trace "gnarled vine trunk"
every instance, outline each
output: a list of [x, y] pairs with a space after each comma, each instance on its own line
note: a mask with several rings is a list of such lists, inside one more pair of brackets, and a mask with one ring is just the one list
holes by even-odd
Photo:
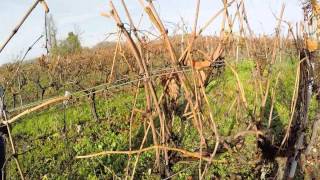
[[313, 67], [311, 63], [314, 58], [313, 53], [309, 52], [309, 51], [305, 49], [300, 52], [300, 77], [298, 90], [298, 94], [294, 117], [290, 131], [290, 136], [288, 140], [288, 148], [287, 146], [288, 154], [288, 158], [286, 168], [286, 177], [290, 179], [294, 178], [301, 155], [303, 154], [307, 146], [306, 135], [307, 130], [308, 126], [308, 110], [312, 94], [313, 80]]

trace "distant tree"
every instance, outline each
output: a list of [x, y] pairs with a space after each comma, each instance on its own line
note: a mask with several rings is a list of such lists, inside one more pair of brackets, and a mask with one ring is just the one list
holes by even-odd
[[64, 56], [69, 54], [73, 54], [81, 51], [82, 49], [81, 43], [79, 37], [79, 35], [73, 32], [69, 32], [67, 38], [51, 48], [51, 54], [54, 55], [60, 55]]
[[69, 32], [67, 37], [66, 40], [62, 41], [59, 48], [60, 54], [64, 55], [76, 53], [81, 51], [81, 44], [78, 35], [72, 32]]
[[46, 19], [47, 23], [46, 27], [47, 41], [48, 49], [51, 50], [55, 49], [55, 47], [56, 49], [58, 44], [57, 41], [57, 28], [55, 24], [55, 22], [52, 15], [51, 15]]

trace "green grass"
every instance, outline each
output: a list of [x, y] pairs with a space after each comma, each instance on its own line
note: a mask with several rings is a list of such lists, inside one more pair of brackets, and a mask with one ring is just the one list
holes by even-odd
[[[61, 104], [47, 110], [29, 115], [13, 126], [13, 134], [19, 153], [25, 153], [19, 157], [25, 173], [29, 179], [40, 179], [45, 176], [50, 179], [109, 179], [115, 176], [124, 177], [128, 159], [127, 155], [115, 155], [83, 160], [75, 160], [74, 156], [109, 150], [129, 150], [129, 120], [134, 94], [130, 88], [107, 98], [98, 95], [97, 108], [100, 122], [96, 122], [92, 119], [89, 104], [85, 101], [78, 102], [70, 105], [65, 109]], [[251, 121], [249, 114], [238, 99], [238, 90], [237, 81], [230, 68], [226, 68], [225, 72], [220, 76], [212, 80], [206, 90], [208, 95], [214, 119], [217, 124], [220, 136], [231, 136], [247, 127], [247, 122]], [[277, 64], [273, 69], [271, 86], [276, 92], [276, 101], [274, 109], [272, 131], [280, 134], [284, 132], [290, 116], [290, 106], [295, 80], [296, 64], [288, 60]], [[255, 154], [257, 150], [255, 137], [249, 135], [245, 140], [243, 147], [236, 152], [225, 152], [218, 155], [216, 159], [225, 160], [229, 163], [213, 164], [209, 167], [207, 175], [208, 179], [212, 177], [229, 178], [231, 174], [240, 175], [249, 179], [254, 179], [253, 175]], [[255, 112], [254, 106], [261, 102], [255, 95], [260, 92], [255, 85], [253, 70], [255, 64], [250, 60], [245, 60], [235, 65], [245, 92], [250, 111]], [[190, 121], [186, 121], [176, 117], [173, 123], [173, 133], [179, 138], [181, 147], [190, 151], [196, 151], [199, 147], [199, 134]], [[137, 178], [158, 179], [157, 174], [152, 171], [155, 157], [154, 151], [141, 154], [139, 161], [136, 176]], [[181, 172], [173, 179], [185, 179], [190, 176], [198, 177], [198, 161], [192, 161], [189, 165], [179, 161], [173, 167], [174, 173]], [[132, 135], [133, 143], [133, 149], [139, 149], [144, 133], [144, 122], [139, 114], [134, 118]], [[215, 140], [211, 130], [207, 127], [205, 132], [210, 148], [214, 146]], [[136, 108], [144, 109], [144, 93], [140, 92]], [[14, 164], [10, 160], [9, 169], [13, 178], [17, 176]], [[149, 133], [145, 147], [151, 145], [153, 136]], [[314, 117], [313, 112], [316, 108], [316, 104], [312, 103], [310, 116]], [[280, 71], [279, 84], [275, 88], [275, 80]], [[63, 133], [64, 120], [66, 120], [67, 133]], [[266, 114], [269, 114], [270, 100], [268, 100]], [[208, 117], [203, 125], [211, 124]], [[131, 166], [136, 158], [134, 155], [130, 162]], [[267, 118], [264, 118], [263, 125], [267, 124]], [[207, 108], [205, 113], [207, 118], [209, 109]]]

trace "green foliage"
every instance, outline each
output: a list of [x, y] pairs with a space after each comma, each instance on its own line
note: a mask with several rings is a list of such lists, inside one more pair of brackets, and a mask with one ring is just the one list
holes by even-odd
[[196, 175], [196, 168], [198, 165], [199, 164], [195, 162], [191, 162], [189, 163], [178, 163], [174, 165], [173, 170], [176, 173], [178, 173], [176, 177], [172, 178], [175, 180], [184, 180], [189, 178], [187, 177], [192, 177], [195, 173]]
[[[24, 147], [20, 152], [28, 151], [21, 157], [23, 166], [33, 169], [33, 173], [27, 173], [30, 179], [40, 179], [42, 175], [51, 178], [60, 179], [72, 178], [91, 179], [114, 176], [113, 172], [121, 172], [126, 166], [127, 156], [113, 155], [92, 160], [74, 160], [75, 156], [107, 150], [127, 150], [129, 142], [129, 132], [128, 134], [129, 125], [126, 116], [130, 111], [132, 107], [128, 105], [133, 100], [133, 96], [126, 94], [118, 94], [118, 95], [106, 101], [100, 97], [97, 102], [97, 108], [99, 112], [106, 108], [109, 115], [100, 117], [105, 117], [98, 126], [91, 120], [89, 105], [86, 103], [82, 104], [70, 105], [66, 110], [60, 105], [49, 109], [40, 113], [32, 114], [25, 118], [13, 128], [13, 136], [18, 142], [17, 146]], [[67, 132], [63, 132], [64, 113], [65, 112]], [[139, 134], [135, 129], [133, 132], [133, 138]], [[9, 170], [11, 171], [15, 167], [13, 163]]]
[[57, 55], [64, 55], [73, 54], [81, 51], [82, 48], [81, 45], [78, 35], [73, 33], [74, 32], [69, 32], [68, 35], [68, 37], [64, 40], [60, 42], [57, 46], [52, 47], [51, 52], [52, 50], [52, 54]]
[[244, 146], [237, 152], [226, 152], [219, 155], [216, 159], [223, 160], [227, 160], [227, 163], [213, 163], [213, 165], [209, 167], [209, 169], [205, 177], [208, 179], [216, 178], [223, 179], [229, 179], [238, 175], [245, 179], [255, 179], [253, 172], [254, 172], [255, 164], [255, 154], [257, 151], [256, 142], [256, 138], [253, 136], [249, 136], [245, 138]]

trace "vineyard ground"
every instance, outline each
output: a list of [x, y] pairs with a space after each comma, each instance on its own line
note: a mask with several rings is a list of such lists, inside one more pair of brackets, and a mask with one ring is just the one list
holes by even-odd
[[[13, 136], [19, 148], [20, 159], [28, 179], [50, 178], [59, 179], [96, 179], [116, 177], [124, 177], [128, 161], [128, 155], [112, 155], [91, 159], [75, 159], [75, 156], [110, 150], [129, 150], [130, 128], [129, 120], [134, 98], [134, 92], [130, 86], [116, 93], [100, 94], [97, 99], [97, 108], [100, 121], [96, 122], [91, 116], [89, 105], [86, 101], [76, 101], [66, 107], [61, 104], [46, 110], [29, 115], [13, 126]], [[220, 135], [229, 137], [246, 128], [248, 115], [243, 114], [240, 107], [231, 104], [237, 96], [237, 82], [230, 68], [226, 67], [225, 72], [212, 80], [206, 90], [208, 94]], [[290, 104], [294, 86], [297, 61], [287, 58], [276, 65], [273, 75], [273, 82], [279, 73], [279, 84], [276, 90], [276, 102], [272, 116], [273, 120], [271, 131], [278, 136], [274, 137], [275, 141], [281, 141], [287, 127], [290, 114]], [[256, 158], [251, 158], [259, 155], [255, 136], [247, 136], [241, 148], [219, 153], [216, 159], [228, 161], [224, 163], [214, 163], [209, 167], [208, 175], [224, 178], [240, 175], [253, 180], [256, 164]], [[172, 123], [175, 137], [179, 139], [180, 147], [192, 152], [199, 150], [199, 138], [197, 132], [190, 123], [176, 117]], [[256, 92], [252, 76], [254, 64], [251, 60], [243, 60], [237, 64], [237, 69], [246, 94], [249, 106], [254, 104]], [[136, 176], [140, 178], [147, 178], [158, 179], [152, 168], [155, 152], [150, 151], [142, 154], [138, 163]], [[173, 167], [173, 173], [181, 172], [173, 179], [183, 179], [197, 174], [198, 161], [182, 157]], [[132, 150], [138, 149], [144, 134], [146, 126], [141, 114], [137, 113], [132, 124]], [[17, 176], [13, 160], [7, 168], [11, 178]], [[138, 98], [137, 107], [142, 109], [145, 105], [143, 100], [144, 94], [142, 88]], [[210, 148], [214, 146], [214, 139], [209, 131], [205, 133]], [[314, 119], [316, 103], [311, 103], [310, 119]], [[152, 146], [152, 135], [149, 133], [145, 147]], [[131, 156], [129, 164], [134, 164], [135, 156]], [[270, 106], [265, 115], [269, 115]], [[267, 121], [262, 123], [267, 126]]]

